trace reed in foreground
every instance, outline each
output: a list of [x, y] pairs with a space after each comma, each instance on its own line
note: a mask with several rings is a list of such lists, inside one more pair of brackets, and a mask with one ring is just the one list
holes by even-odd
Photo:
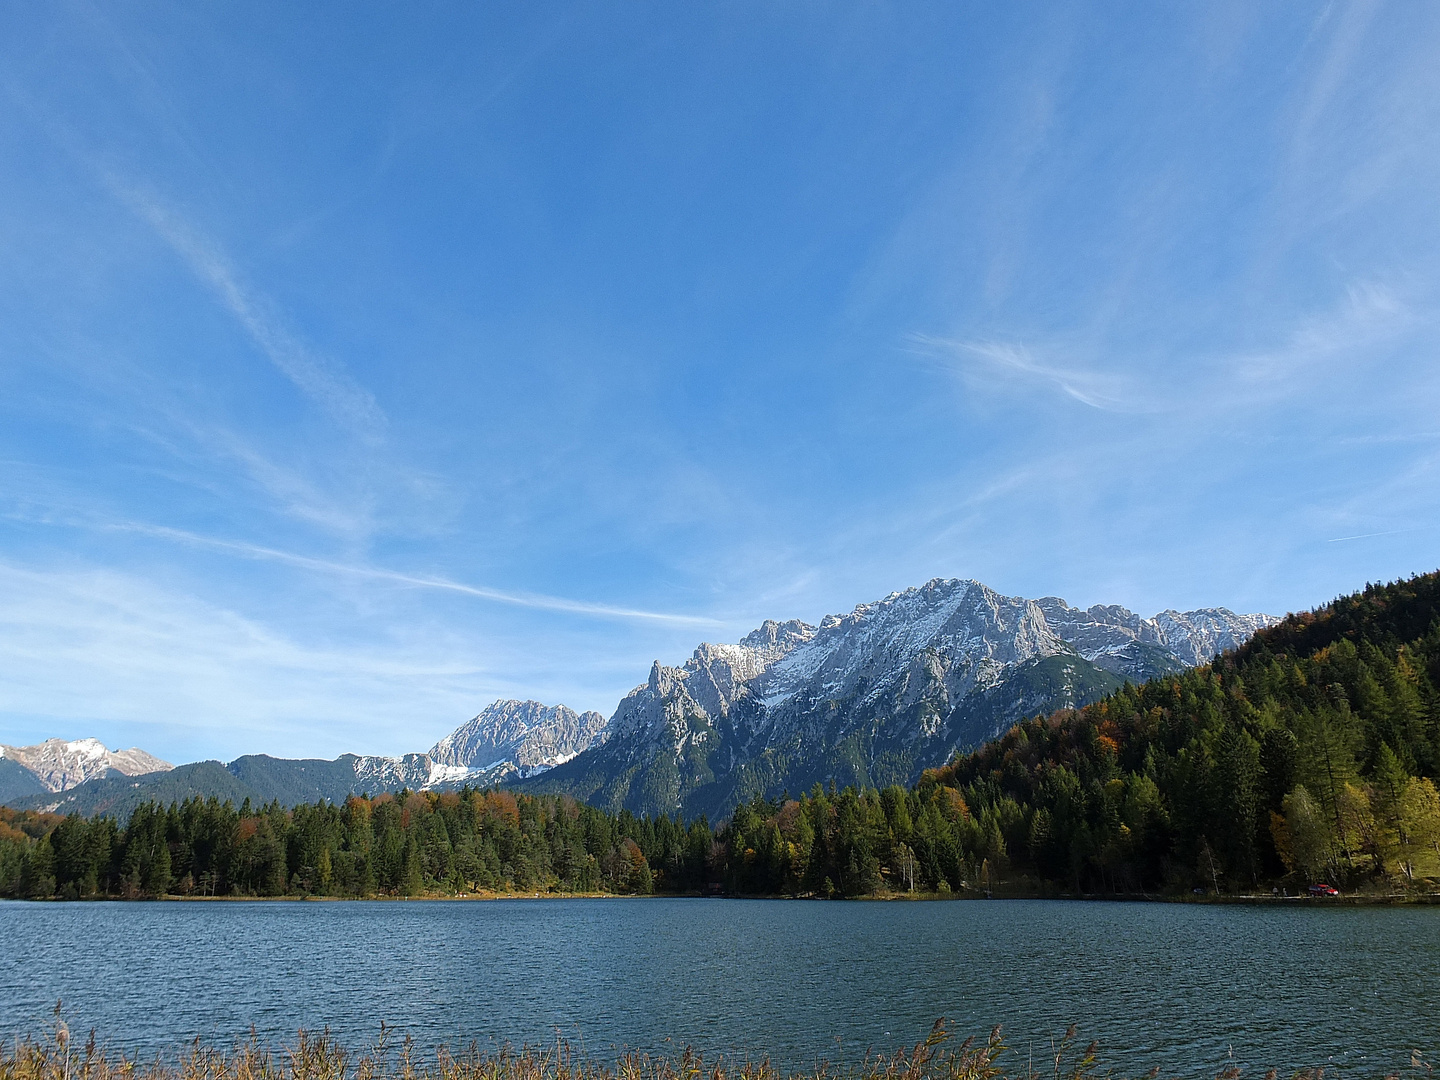
[[[612, 1063], [579, 1054], [564, 1040], [547, 1049], [530, 1048], [483, 1051], [473, 1044], [459, 1055], [445, 1049], [421, 1057], [410, 1038], [394, 1048], [384, 1026], [376, 1045], [356, 1054], [327, 1033], [299, 1032], [293, 1043], [274, 1050], [261, 1044], [255, 1036], [227, 1051], [192, 1042], [173, 1060], [147, 1060], [107, 1051], [92, 1034], [83, 1045], [76, 1043], [58, 1014], [52, 1031], [43, 1038], [20, 1037], [0, 1048], [0, 1080], [1114, 1080], [1099, 1068], [1097, 1043], [1080, 1048], [1073, 1025], [1051, 1049], [1038, 1070], [1034, 1061], [1000, 1064], [1007, 1049], [997, 1026], [983, 1042], [971, 1037], [958, 1042], [942, 1017], [922, 1044], [888, 1054], [871, 1054], [858, 1064], [834, 1066], [824, 1062], [807, 1071], [785, 1073], [765, 1060], [709, 1060], [689, 1049], [675, 1055], [623, 1052]], [[1319, 1068], [1293, 1073], [1293, 1080], [1325, 1080], [1327, 1069]], [[1430, 1065], [1412, 1057], [1408, 1074], [1430, 1076]], [[1232, 1067], [1215, 1074], [1215, 1080], [1238, 1080], [1242, 1071]], [[1157, 1067], [1144, 1080], [1157, 1080]], [[1278, 1080], [1275, 1069], [1264, 1080]], [[1385, 1080], [1400, 1080], [1394, 1072]]]

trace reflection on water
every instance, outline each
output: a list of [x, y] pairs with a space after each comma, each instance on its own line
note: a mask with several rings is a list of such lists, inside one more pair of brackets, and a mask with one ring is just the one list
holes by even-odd
[[1211, 1074], [1228, 1064], [1286, 1069], [1333, 1060], [1375, 1076], [1407, 1065], [1413, 1047], [1435, 1060], [1440, 1033], [1440, 909], [1283, 908], [1022, 901], [907, 903], [590, 899], [474, 902], [0, 904], [0, 1035], [39, 1031], [59, 998], [73, 1030], [93, 1029], [112, 1046], [166, 1053], [194, 1035], [226, 1045], [255, 1026], [264, 1039], [284, 1039], [300, 1027], [329, 1028], [352, 1045], [373, 1041], [383, 1020], [426, 1045], [549, 1042], [559, 1033], [594, 1051], [692, 1045], [710, 1052], [768, 1053], [778, 1064], [797, 1067], [918, 1041], [941, 1014], [979, 1036], [1001, 1023], [1011, 1046], [1038, 1059], [1070, 1021], [1101, 1042], [1103, 1062], [1121, 1071]]

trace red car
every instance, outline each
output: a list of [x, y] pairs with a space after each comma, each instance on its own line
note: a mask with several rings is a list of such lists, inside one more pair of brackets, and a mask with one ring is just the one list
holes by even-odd
[[1314, 884], [1309, 887], [1309, 894], [1313, 896], [1322, 897], [1334, 897], [1340, 895], [1339, 890], [1328, 884]]

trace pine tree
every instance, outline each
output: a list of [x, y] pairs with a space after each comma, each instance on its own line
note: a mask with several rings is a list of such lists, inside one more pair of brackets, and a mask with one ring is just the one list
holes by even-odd
[[1358, 727], [1342, 686], [1332, 685], [1329, 689], [1329, 700], [1302, 720], [1302, 771], [1308, 792], [1317, 800], [1332, 824], [1342, 852], [1349, 860], [1353, 843], [1342, 819], [1341, 803], [1345, 786], [1359, 776], [1354, 754], [1359, 743]]
[[54, 852], [48, 834], [31, 846], [24, 856], [17, 889], [21, 895], [31, 898], [45, 898], [55, 895], [56, 888]]
[[424, 888], [423, 872], [419, 847], [413, 836], [404, 839], [402, 861], [403, 868], [399, 889], [402, 896], [412, 896], [420, 894]]
[[168, 845], [158, 834], [153, 840], [148, 856], [142, 862], [140, 885], [142, 892], [152, 896], [161, 896], [169, 891], [171, 882], [171, 856]]
[[319, 892], [329, 895], [333, 879], [333, 864], [329, 847], [322, 847], [316, 861], [316, 869], [318, 880]]

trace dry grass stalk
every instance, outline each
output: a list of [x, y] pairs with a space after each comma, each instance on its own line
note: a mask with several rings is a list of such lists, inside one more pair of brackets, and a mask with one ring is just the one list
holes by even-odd
[[[349, 1051], [326, 1030], [318, 1034], [301, 1030], [293, 1043], [274, 1050], [262, 1045], [253, 1029], [249, 1039], [225, 1051], [194, 1041], [171, 1062], [112, 1054], [97, 1043], [93, 1031], [81, 1047], [74, 1042], [57, 1006], [53, 1028], [44, 1038], [19, 1038], [0, 1048], [0, 1080], [1112, 1080], [1098, 1068], [1098, 1043], [1077, 1051], [1073, 1024], [1055, 1047], [1050, 1069], [1043, 1073], [1029, 1066], [1008, 1071], [998, 1063], [1007, 1049], [997, 1026], [983, 1043], [971, 1038], [955, 1043], [943, 1017], [922, 1044], [887, 1055], [868, 1054], [860, 1064], [836, 1066], [824, 1062], [805, 1072], [781, 1073], [766, 1060], [709, 1061], [689, 1047], [676, 1056], [626, 1051], [611, 1064], [576, 1053], [564, 1039], [547, 1049], [505, 1047], [488, 1053], [474, 1044], [456, 1056], [447, 1047], [422, 1060], [408, 1037], [397, 1051], [391, 1048], [390, 1030], [383, 1025], [378, 1043], [360, 1054]], [[1427, 1080], [1434, 1071], [1415, 1054], [1407, 1075]], [[1293, 1080], [1325, 1080], [1326, 1069], [1306, 1069], [1294, 1074]], [[1215, 1080], [1238, 1080], [1242, 1071], [1232, 1065], [1215, 1075]], [[1144, 1080], [1158, 1079], [1156, 1068]], [[1263, 1079], [1277, 1080], [1273, 1069]], [[1394, 1072], [1385, 1080], [1400, 1080]]]

